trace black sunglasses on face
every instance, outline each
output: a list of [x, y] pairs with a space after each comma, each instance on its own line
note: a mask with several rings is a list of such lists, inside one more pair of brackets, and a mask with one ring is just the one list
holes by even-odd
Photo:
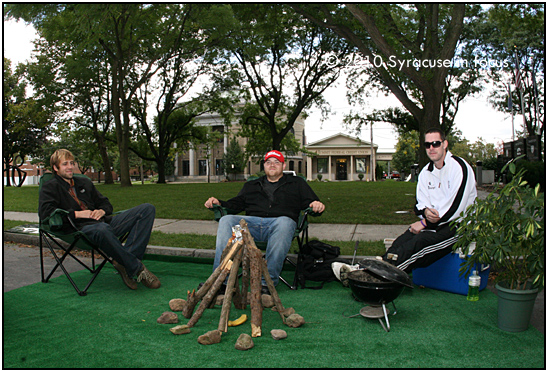
[[443, 141], [434, 141], [432, 142], [424, 142], [424, 145], [426, 149], [428, 149], [432, 146], [434, 148], [439, 148], [441, 146], [442, 142]]

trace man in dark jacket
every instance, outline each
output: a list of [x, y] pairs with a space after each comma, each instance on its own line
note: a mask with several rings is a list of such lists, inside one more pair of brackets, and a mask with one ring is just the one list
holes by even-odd
[[288, 174], [282, 173], [286, 166], [283, 155], [279, 151], [273, 150], [266, 154], [264, 160], [265, 176], [246, 182], [237, 196], [227, 201], [223, 201], [213, 197], [209, 198], [205, 203], [205, 207], [210, 208], [215, 204], [240, 212], [245, 211], [247, 216], [227, 215], [220, 218], [217, 234], [214, 270], [219, 266], [222, 252], [232, 234], [232, 227], [238, 224], [242, 218], [247, 221], [249, 232], [256, 241], [267, 241], [266, 258], [269, 273], [275, 285], [277, 285], [284, 260], [289, 250], [297, 223], [300, 211], [309, 207], [315, 212], [320, 213], [324, 211], [325, 207], [304, 179]]
[[[88, 178], [78, 177], [73, 177], [75, 162], [73, 154], [69, 151], [64, 149], [59, 149], [50, 157], [50, 164], [55, 174], [54, 178], [43, 184], [39, 197], [39, 215], [41, 220], [47, 218], [58, 208], [69, 212], [67, 216], [63, 218], [63, 230], [69, 232], [75, 230], [69, 220], [73, 222], [76, 228], [84, 233], [89, 240], [97, 245], [109, 256], [113, 259], [113, 265], [120, 274], [125, 284], [131, 289], [136, 289], [139, 281], [149, 288], [158, 289], [161, 284], [157, 277], [149, 271], [141, 261], [143, 257], [150, 237], [155, 215], [155, 209], [153, 205], [146, 203], [113, 216], [113, 208], [107, 197], [103, 196], [95, 187]], [[117, 237], [129, 233], [124, 246]]]

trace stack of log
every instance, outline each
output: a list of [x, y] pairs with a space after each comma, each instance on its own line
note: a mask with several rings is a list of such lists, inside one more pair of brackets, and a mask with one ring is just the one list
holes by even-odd
[[[206, 309], [213, 306], [219, 290], [228, 277], [217, 331], [226, 333], [228, 325], [230, 311], [232, 302], [237, 309], [245, 309], [248, 302], [248, 294], [250, 297], [249, 303], [251, 310], [251, 337], [260, 337], [262, 332], [263, 305], [261, 299], [261, 278], [264, 277], [275, 306], [274, 310], [278, 312], [283, 323], [295, 327], [295, 324], [287, 324], [287, 319], [294, 314], [293, 308], [284, 308], [272, 280], [269, 275], [266, 262], [261, 251], [256, 246], [254, 241], [247, 228], [247, 223], [242, 219], [239, 226], [235, 227], [233, 235], [228, 242], [221, 258], [221, 263], [201, 287], [197, 290], [188, 291], [186, 301], [183, 306], [182, 315], [189, 320], [186, 327], [191, 328], [197, 323]], [[241, 289], [239, 283], [239, 267], [242, 267], [241, 280]], [[195, 307], [199, 303], [198, 309], [194, 312]]]

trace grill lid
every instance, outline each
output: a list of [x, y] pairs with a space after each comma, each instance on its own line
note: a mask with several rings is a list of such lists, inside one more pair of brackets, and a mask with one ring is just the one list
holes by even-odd
[[382, 260], [374, 259], [365, 259], [358, 262], [359, 266], [389, 281], [398, 283], [408, 287], [413, 288], [412, 282], [408, 274], [404, 271]]

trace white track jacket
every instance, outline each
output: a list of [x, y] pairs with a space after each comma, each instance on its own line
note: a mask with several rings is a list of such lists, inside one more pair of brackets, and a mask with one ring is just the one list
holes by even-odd
[[438, 211], [441, 218], [439, 222], [434, 225], [426, 220], [428, 229], [436, 229], [454, 220], [458, 219], [460, 214], [470, 205], [472, 204], [477, 196], [476, 182], [473, 170], [467, 162], [460, 158], [453, 155], [447, 150], [442, 169], [437, 169], [431, 161], [423, 168], [419, 174], [416, 193], [417, 197], [417, 203], [415, 207], [415, 213], [423, 219], [425, 208], [432, 208]]

